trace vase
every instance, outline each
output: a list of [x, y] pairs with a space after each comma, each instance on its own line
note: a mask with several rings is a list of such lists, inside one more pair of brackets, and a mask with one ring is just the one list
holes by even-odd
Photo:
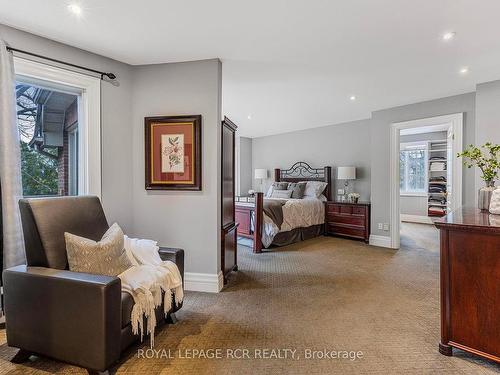
[[493, 192], [495, 189], [495, 181], [485, 181], [486, 185], [487, 186], [483, 187], [479, 190], [478, 203], [478, 208], [481, 210], [489, 210], [489, 207], [491, 199]]

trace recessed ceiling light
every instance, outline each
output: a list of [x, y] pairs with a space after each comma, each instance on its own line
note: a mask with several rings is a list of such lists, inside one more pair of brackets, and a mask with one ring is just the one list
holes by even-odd
[[447, 32], [443, 34], [442, 38], [444, 41], [448, 41], [454, 38], [456, 34], [456, 32]]
[[356, 100], [356, 96], [355, 95], [351, 95], [349, 99], [352, 101], [355, 101]]
[[79, 5], [75, 4], [71, 4], [69, 5], [68, 6], [68, 10], [75, 15], [80, 16], [82, 12], [82, 8]]
[[251, 117], [253, 116], [249, 115], [247, 116], [248, 120], [251, 120], [253, 118]]
[[467, 74], [469, 72], [469, 68], [467, 67], [463, 67], [460, 69], [460, 73], [463, 74]]

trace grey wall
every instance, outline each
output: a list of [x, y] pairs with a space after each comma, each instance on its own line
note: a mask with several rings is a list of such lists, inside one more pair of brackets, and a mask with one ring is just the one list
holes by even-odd
[[[422, 196], [408, 195], [400, 195], [400, 213], [403, 214], [412, 215], [427, 216], [428, 214], [427, 210], [428, 206], [427, 201], [427, 194]], [[427, 141], [436, 140], [443, 140], [447, 139], [447, 132], [443, 131], [444, 132], [432, 132], [419, 134], [405, 135], [400, 136], [400, 143], [413, 142]]]
[[[185, 248], [186, 253], [186, 272], [217, 274], [220, 269], [220, 245], [219, 241], [220, 225], [220, 165], [219, 161], [220, 145], [221, 62], [217, 59], [193, 62], [141, 66], [133, 68], [133, 87], [132, 116], [133, 140], [131, 149], [133, 174], [133, 231], [136, 236], [158, 240], [160, 245]], [[199, 192], [165, 191], [145, 191], [144, 186], [144, 116], [179, 115], [182, 114], [202, 114], [202, 176], [203, 190]]]
[[94, 54], [9, 27], [0, 24], [0, 38], [4, 39], [10, 46], [80, 65], [91, 67], [95, 69], [116, 73], [117, 77], [116, 84], [102, 81], [101, 88], [102, 144], [102, 201], [109, 223], [118, 222], [125, 231], [130, 231], [132, 227], [132, 176], [132, 152], [131, 110], [132, 98], [132, 70], [131, 66]]
[[239, 167], [238, 171], [239, 175], [239, 195], [246, 195], [250, 189], [252, 189], [253, 178], [252, 159], [252, 139], [245, 137], [239, 137]]
[[[343, 187], [343, 182], [336, 181], [336, 166], [355, 166], [357, 170], [357, 178], [351, 186], [350, 190], [361, 193], [361, 200], [370, 200], [370, 120], [362, 120], [342, 124], [299, 131], [277, 135], [255, 138], [253, 140], [253, 169], [260, 168], [268, 169], [270, 178], [265, 182], [266, 189], [273, 180], [274, 168], [288, 168], [298, 161], [305, 161], [315, 168], [330, 166], [334, 167], [333, 178], [334, 188], [332, 192], [335, 197], [337, 187]], [[260, 188], [259, 184], [254, 180], [254, 188]]]
[[[476, 145], [482, 145], [487, 142], [490, 142], [500, 144], [500, 80], [490, 82], [477, 85], [476, 90]], [[481, 174], [477, 168], [476, 171], [476, 190], [479, 190], [480, 187], [484, 186], [484, 182], [480, 178]]]
[[[371, 218], [372, 228], [372, 234], [386, 236], [391, 235], [386, 231], [378, 230], [377, 223], [390, 223], [390, 128], [392, 123], [462, 112], [464, 113], [464, 144], [475, 143], [475, 93], [460, 95], [398, 107], [373, 112], [370, 126], [371, 136], [371, 173], [373, 177], [371, 181], [372, 214]], [[464, 204], [474, 206], [476, 194], [474, 183], [474, 171], [464, 168], [463, 179], [463, 196]]]

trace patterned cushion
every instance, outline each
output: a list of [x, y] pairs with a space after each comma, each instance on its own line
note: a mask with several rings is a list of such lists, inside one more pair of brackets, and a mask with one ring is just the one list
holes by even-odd
[[277, 198], [288, 199], [290, 198], [292, 194], [292, 190], [282, 190], [275, 189], [272, 193], [271, 198]]
[[304, 196], [305, 191], [306, 187], [306, 182], [299, 182], [297, 183], [290, 183], [288, 186], [288, 190], [292, 190], [292, 193], [291, 198], [296, 199], [302, 199]]
[[492, 197], [490, 202], [489, 211], [491, 214], [495, 214], [500, 215], [500, 188], [497, 188], [497, 189], [493, 191]]
[[306, 187], [305, 191], [304, 196], [309, 197], [319, 198], [320, 196], [323, 192], [328, 184], [326, 182], [318, 181], [307, 181]]
[[124, 247], [124, 235], [120, 227], [115, 223], [108, 229], [99, 242], [68, 233], [64, 233], [69, 267], [70, 271], [110, 276], [116, 276], [131, 267], [132, 265], [126, 254]]
[[287, 182], [273, 182], [271, 186], [269, 188], [266, 194], [266, 197], [271, 197], [274, 190], [287, 190], [289, 183]]

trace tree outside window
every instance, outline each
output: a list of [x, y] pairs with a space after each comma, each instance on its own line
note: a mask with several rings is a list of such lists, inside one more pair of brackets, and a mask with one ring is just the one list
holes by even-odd
[[427, 165], [428, 161], [427, 152], [427, 145], [423, 144], [418, 145], [402, 144], [400, 154], [400, 193], [427, 193]]

